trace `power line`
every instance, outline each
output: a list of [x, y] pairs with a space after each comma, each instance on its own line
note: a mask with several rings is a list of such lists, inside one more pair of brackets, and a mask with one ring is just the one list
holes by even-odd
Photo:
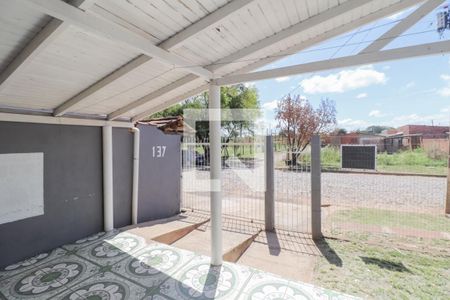
[[[398, 23], [405, 18], [400, 19], [385, 23], [362, 30], [361, 27], [355, 31], [337, 38], [339, 40], [348, 37], [343, 44], [333, 46], [318, 48], [314, 48], [309, 50], [295, 51], [283, 54], [276, 54], [268, 56], [249, 59], [244, 59], [218, 63], [213, 63], [208, 66], [221, 65], [248, 62], [256, 62], [263, 59], [274, 58], [281, 58], [290, 56], [298, 53], [302, 53], [304, 54], [336, 49], [336, 50], [327, 60], [332, 59], [338, 52], [347, 47], [355, 46], [355, 50], [360, 45], [370, 43], [379, 40], [391, 39], [392, 37], [381, 38], [365, 41], [365, 39], [372, 30], [393, 24]], [[174, 66], [168, 70], [149, 79], [133, 87], [119, 93], [113, 96], [112, 97], [115, 97], [137, 87], [157, 78], [175, 69], [182, 69], [190, 67], [204, 67], [206, 66], [198, 64], [200, 65]], [[413, 36], [432, 32], [436, 30], [425, 30], [423, 31], [402, 34], [395, 37], [397, 38]], [[106, 98], [101, 100], [84, 106], [75, 111], [79, 111], [109, 100], [111, 97]], [[351, 40], [357, 35], [363, 33], [367, 33], [362, 40], [358, 42], [350, 43]], [[292, 93], [300, 87], [300, 84], [285, 95], [281, 98], [285, 98], [288, 94]]]
[[[345, 42], [338, 48], [337, 49], [328, 59], [329, 60], [331, 59], [343, 48], [361, 31], [358, 30], [354, 32], [353, 32]], [[290, 94], [297, 90], [301, 85], [301, 83], [299, 83], [296, 87], [283, 96], [282, 99], [286, 97]], [[313, 76], [317, 73], [315, 72], [310, 76]]]

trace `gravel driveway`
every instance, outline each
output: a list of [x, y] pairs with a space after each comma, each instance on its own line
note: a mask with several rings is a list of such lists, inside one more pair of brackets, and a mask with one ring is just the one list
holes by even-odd
[[[406, 176], [363, 174], [339, 173], [322, 173], [322, 201], [324, 204], [377, 207], [394, 206], [400, 206], [409, 207], [416, 211], [422, 208], [439, 208], [443, 207], [446, 193], [446, 178], [417, 176]], [[281, 171], [277, 170], [275, 174], [277, 191], [280, 196], [287, 195], [292, 197], [281, 197], [285, 201], [296, 201], [295, 194], [303, 193], [304, 194], [308, 193], [310, 188], [310, 177], [309, 173], [299, 173], [288, 171]]]
[[[441, 210], [444, 204], [446, 192], [446, 178], [415, 176], [378, 175], [370, 174], [329, 173], [322, 173], [322, 203], [334, 206], [349, 206], [354, 207], [358, 206], [404, 210], [420, 212]], [[276, 201], [301, 204], [308, 204], [310, 200], [310, 174], [305, 172], [298, 172], [275, 170], [275, 193]], [[223, 187], [224, 197], [230, 196], [237, 197], [264, 198], [264, 191], [256, 191], [249, 186], [247, 182], [264, 183], [264, 175], [262, 169], [250, 174], [246, 172], [243, 176], [236, 175], [235, 170], [225, 169], [223, 173]], [[208, 179], [209, 171], [197, 171], [195, 179]], [[195, 185], [195, 181], [191, 181], [190, 185]]]

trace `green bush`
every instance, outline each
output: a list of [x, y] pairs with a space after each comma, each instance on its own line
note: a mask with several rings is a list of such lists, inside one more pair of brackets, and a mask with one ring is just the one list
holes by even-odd
[[340, 151], [338, 148], [330, 146], [328, 146], [323, 148], [322, 147], [321, 156], [321, 160], [323, 165], [340, 165]]
[[[340, 164], [340, 153], [338, 148], [330, 146], [327, 146], [321, 149], [321, 161], [322, 165], [326, 165], [326, 166], [330, 165], [334, 166]], [[297, 160], [298, 163], [310, 163], [311, 159], [311, 155], [310, 151], [307, 151], [310, 149], [306, 150], [300, 154]]]
[[[377, 154], [377, 171], [390, 172], [419, 173], [441, 175], [447, 174], [447, 162], [446, 155], [433, 158], [424, 149], [418, 148], [420, 149], [402, 151], [392, 154], [387, 154], [386, 152]], [[336, 147], [327, 146], [321, 149], [321, 162], [324, 169], [336, 169], [340, 167], [340, 149]], [[297, 164], [309, 164], [311, 160], [310, 149], [308, 148], [301, 153], [297, 159]]]
[[427, 154], [422, 148], [417, 148], [419, 149], [402, 151], [392, 154], [382, 153], [377, 156], [379, 166], [398, 166], [402, 165], [409, 166], [414, 166], [437, 167], [444, 167], [448, 165], [446, 159], [434, 159], [430, 158]]

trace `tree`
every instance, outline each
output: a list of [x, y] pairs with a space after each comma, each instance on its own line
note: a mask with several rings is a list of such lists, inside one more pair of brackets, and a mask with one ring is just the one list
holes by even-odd
[[346, 135], [348, 133], [347, 129], [343, 128], [337, 128], [330, 134], [335, 135]]
[[276, 113], [277, 126], [280, 130], [280, 134], [286, 139], [290, 156], [288, 160], [292, 165], [296, 165], [298, 156], [308, 146], [313, 135], [318, 134], [325, 134], [330, 132], [336, 127], [336, 110], [334, 101], [327, 98], [321, 100], [319, 107], [315, 109], [307, 99], [298, 95], [289, 95], [278, 102]]
[[379, 134], [385, 130], [393, 129], [394, 128], [387, 126], [373, 125], [368, 127], [363, 131], [364, 133]]
[[[226, 109], [254, 109], [259, 110], [260, 106], [257, 89], [253, 87], [247, 87], [243, 84], [221, 87], [221, 108]], [[206, 109], [209, 105], [209, 96], [207, 92], [201, 94], [190, 98], [183, 102], [151, 116], [151, 118], [174, 116], [182, 116], [185, 109]], [[234, 121], [221, 121], [222, 132], [225, 136], [225, 143], [229, 142], [243, 136], [254, 136], [252, 120], [236, 120]], [[196, 124], [196, 138], [201, 141], [206, 140], [209, 136], [209, 121], [198, 121]], [[203, 145], [203, 151], [206, 159], [209, 161], [209, 146]], [[223, 146], [226, 155], [228, 155], [228, 147]]]
[[178, 103], [160, 112], [154, 114], [149, 117], [150, 118], [157, 118], [173, 116], [182, 116], [185, 109], [199, 109], [206, 108], [208, 104], [206, 99], [204, 95], [203, 94], [189, 98], [181, 103]]
[[[221, 108], [228, 109], [260, 109], [260, 105], [256, 88], [251, 87], [247, 87], [243, 84], [237, 84], [237, 85], [221, 87]], [[151, 116], [153, 118], [172, 116], [182, 116], [185, 109], [204, 109], [208, 108], [209, 102], [209, 96], [207, 92], [202, 93], [202, 94], [192, 97], [181, 103], [177, 104]], [[247, 135], [253, 135], [253, 125], [251, 121], [235, 120], [237, 121], [222, 121], [222, 127], [227, 141]], [[203, 122], [201, 121], [196, 123], [196, 137], [203, 140], [209, 136], [209, 122]]]

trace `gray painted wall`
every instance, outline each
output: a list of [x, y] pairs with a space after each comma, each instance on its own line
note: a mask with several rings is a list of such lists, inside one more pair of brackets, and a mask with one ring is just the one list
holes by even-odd
[[131, 207], [132, 189], [133, 155], [133, 134], [127, 128], [113, 128], [113, 180], [114, 188], [113, 192], [114, 206], [114, 227], [117, 228], [123, 227], [131, 224]]
[[[103, 230], [102, 165], [102, 127], [35, 124], [6, 122], [0, 122], [0, 153], [17, 153], [44, 152], [44, 215], [38, 216], [0, 225], [0, 267], [2, 267]], [[141, 126], [141, 147], [139, 205], [138, 221], [142, 222], [170, 216], [177, 214], [180, 208], [180, 135], [165, 135], [153, 126]], [[114, 227], [118, 228], [131, 224], [131, 208], [133, 149], [133, 134], [127, 129], [113, 128]], [[164, 158], [152, 158], [152, 146], [163, 145], [167, 147]]]
[[[139, 188], [139, 204], [138, 221], [141, 222], [172, 216], [180, 212], [180, 191], [181, 169], [180, 152], [181, 140], [180, 135], [169, 135], [165, 134], [154, 126], [144, 125], [137, 125], [141, 132]], [[153, 157], [153, 146], [166, 146], [165, 156], [160, 158]]]
[[102, 230], [103, 226], [102, 197], [102, 157], [101, 128], [96, 127], [33, 124], [0, 122], [0, 153], [13, 153], [44, 152], [44, 215], [34, 217], [0, 225], [0, 267], [42, 252]]

